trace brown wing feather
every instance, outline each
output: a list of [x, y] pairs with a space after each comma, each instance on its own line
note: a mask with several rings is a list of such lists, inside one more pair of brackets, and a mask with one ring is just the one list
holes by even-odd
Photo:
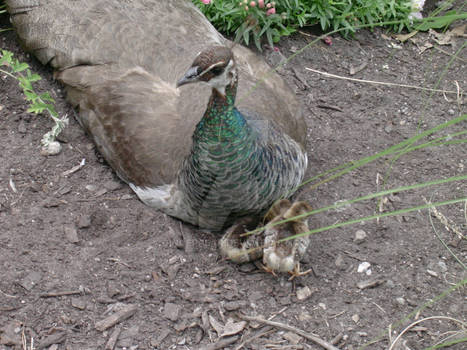
[[[82, 0], [74, 1], [52, 0], [6, 0], [12, 21], [26, 49], [34, 53], [43, 64], [50, 63], [58, 72], [57, 77], [67, 86], [68, 98], [73, 104], [80, 107], [80, 118], [83, 125], [90, 133], [106, 159], [122, 178], [137, 185], [153, 186], [173, 182], [182, 160], [189, 152], [193, 130], [203, 114], [210, 92], [207, 86], [185, 86], [177, 92], [174, 88], [177, 80], [190, 65], [196, 54], [208, 45], [229, 44], [188, 0], [133, 0]], [[256, 55], [244, 47], [236, 46], [234, 52], [240, 70], [238, 106], [274, 122], [293, 138], [304, 144], [306, 129], [297, 101], [292, 92], [278, 75], [272, 73], [255, 89], [257, 79], [266, 75], [270, 68]]]

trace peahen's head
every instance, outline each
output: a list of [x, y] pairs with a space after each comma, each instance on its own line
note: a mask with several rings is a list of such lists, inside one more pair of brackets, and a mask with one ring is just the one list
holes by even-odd
[[186, 71], [184, 75], [177, 83], [177, 87], [179, 87], [186, 84], [198, 82], [204, 82], [206, 83], [223, 95], [225, 95], [225, 88], [236, 81], [236, 71], [234, 58], [231, 49], [223, 46], [212, 46], [199, 53], [188, 70]]

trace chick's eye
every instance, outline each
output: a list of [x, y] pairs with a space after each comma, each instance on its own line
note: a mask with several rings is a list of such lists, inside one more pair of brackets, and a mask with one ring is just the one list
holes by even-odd
[[223, 68], [219, 67], [214, 67], [211, 71], [214, 75], [218, 75], [223, 74], [221, 73], [225, 70]]

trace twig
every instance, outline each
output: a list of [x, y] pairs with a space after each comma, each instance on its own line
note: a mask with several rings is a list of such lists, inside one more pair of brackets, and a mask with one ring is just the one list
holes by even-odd
[[402, 336], [405, 333], [411, 328], [420, 323], [424, 321], [438, 319], [449, 320], [460, 324], [464, 327], [467, 327], [467, 323], [464, 322], [460, 320], [446, 316], [432, 316], [430, 317], [424, 318], [414, 322], [407, 326], [394, 340], [391, 344], [388, 350], [392, 350], [398, 341]]
[[135, 313], [137, 309], [137, 305], [131, 304], [129, 304], [119, 311], [100, 321], [96, 322], [95, 327], [98, 331], [103, 331], [120, 322], [130, 317]]
[[4, 292], [0, 289], [0, 293], [1, 293], [7, 297], [12, 298], [18, 298], [18, 296], [11, 295]]
[[62, 176], [66, 176], [65, 177], [74, 173], [81, 169], [85, 164], [85, 158], [83, 158], [80, 163], [80, 164], [77, 165], [68, 170], [63, 172], [62, 175]]
[[322, 104], [318, 104], [317, 107], [325, 109], [335, 110], [336, 111], [343, 112], [343, 110], [341, 108], [334, 106]]
[[246, 344], [251, 342], [256, 339], [266, 335], [273, 332], [273, 327], [267, 326], [265, 327], [259, 331], [254, 335], [246, 339], [240, 344], [235, 348], [235, 350], [239, 350], [246, 345]]
[[293, 332], [303, 337], [328, 350], [339, 350], [338, 348], [327, 342], [323, 340], [316, 335], [312, 334], [291, 326], [278, 322], [270, 321], [257, 317], [240, 314], [238, 316], [242, 319], [262, 323], [278, 328]]
[[346, 77], [333, 74], [317, 70], [310, 68], [306, 67], [304, 68], [308, 70], [328, 77], [359, 82], [364, 83], [375, 84], [389, 86], [393, 86], [409, 88], [422, 90], [427, 91], [445, 93], [453, 94], [457, 94], [457, 91], [444, 90], [427, 88], [418, 86], [403, 84], [394, 83], [386, 82], [373, 81], [360, 79]]
[[117, 327], [116, 327], [110, 336], [106, 344], [104, 349], [107, 350], [112, 350], [114, 349], [119, 336], [121, 332], [121, 328]]
[[84, 291], [82, 290], [73, 290], [69, 291], [59, 291], [44, 293], [39, 296], [42, 298], [56, 297], [65, 296], [81, 294], [84, 294]]
[[229, 345], [234, 343], [235, 342], [239, 339], [239, 336], [231, 336], [233, 337], [223, 338], [219, 340], [215, 343], [212, 343], [208, 345], [204, 345], [198, 349], [201, 350], [214, 350], [223, 349]]
[[342, 332], [341, 332], [332, 339], [331, 342], [332, 345], [337, 345], [342, 339], [344, 335]]

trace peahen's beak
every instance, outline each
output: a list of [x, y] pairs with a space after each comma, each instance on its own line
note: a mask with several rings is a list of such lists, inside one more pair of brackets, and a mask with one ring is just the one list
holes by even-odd
[[192, 66], [186, 71], [183, 77], [179, 79], [176, 85], [177, 88], [183, 85], [195, 82], [197, 82], [199, 77], [198, 73], [199, 67], [197, 66]]

